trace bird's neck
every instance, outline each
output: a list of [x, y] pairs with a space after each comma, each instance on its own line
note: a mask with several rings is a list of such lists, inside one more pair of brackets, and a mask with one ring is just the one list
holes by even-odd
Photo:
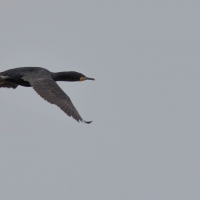
[[54, 81], [72, 81], [72, 80], [71, 76], [69, 72], [59, 72], [55, 73], [52, 73], [52, 77]]

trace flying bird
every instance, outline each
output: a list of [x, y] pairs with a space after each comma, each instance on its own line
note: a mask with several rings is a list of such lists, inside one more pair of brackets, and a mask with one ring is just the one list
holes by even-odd
[[84, 121], [76, 109], [71, 100], [68, 96], [58, 85], [55, 81], [67, 81], [72, 82], [76, 81], [95, 80], [94, 78], [89, 78], [81, 73], [73, 71], [64, 72], [60, 72], [54, 73], [44, 68], [38, 67], [21, 67], [7, 70], [3, 72], [0, 72], [0, 87], [12, 88], [14, 89], [18, 87], [18, 86], [31, 87], [43, 98], [50, 103], [58, 106], [62, 110], [69, 116], [72, 117], [79, 122], [83, 122], [88, 124], [93, 121]]

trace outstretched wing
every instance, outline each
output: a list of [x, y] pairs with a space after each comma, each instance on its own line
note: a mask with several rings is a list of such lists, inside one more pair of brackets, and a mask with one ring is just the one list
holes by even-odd
[[44, 76], [38, 77], [32, 77], [28, 75], [27, 77], [26, 75], [21, 79], [25, 79], [23, 80], [28, 81], [35, 91], [43, 98], [50, 103], [53, 104], [57, 105], [62, 110], [69, 116], [72, 117], [79, 122], [91, 123], [91, 121], [88, 122], [84, 121], [74, 106], [70, 99], [65, 93], [51, 77]]

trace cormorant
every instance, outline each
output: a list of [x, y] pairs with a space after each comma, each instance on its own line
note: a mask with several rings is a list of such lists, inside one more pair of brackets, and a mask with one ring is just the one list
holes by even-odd
[[48, 70], [44, 68], [38, 67], [22, 67], [18, 68], [10, 69], [0, 73], [0, 87], [12, 88], [15, 89], [19, 85], [26, 87], [31, 87], [43, 98], [50, 103], [58, 106], [62, 110], [69, 116], [72, 116], [75, 120], [87, 123], [91, 123], [91, 121], [84, 121], [74, 106], [70, 99], [65, 93], [58, 85], [55, 81], [68, 81], [72, 82], [76, 81], [95, 80], [94, 78], [89, 78], [82, 74], [74, 71], [62, 72], [53, 73]]

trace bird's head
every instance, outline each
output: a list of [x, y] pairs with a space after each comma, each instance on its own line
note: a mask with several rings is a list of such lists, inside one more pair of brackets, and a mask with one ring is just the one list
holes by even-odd
[[70, 81], [68, 82], [81, 81], [90, 80], [94, 80], [96, 79], [87, 77], [81, 73], [73, 71], [67, 71], [69, 72], [64, 72], [52, 73], [52, 76], [55, 81]]
[[96, 79], [87, 77], [81, 73], [72, 71], [71, 72], [67, 72], [68, 74], [67, 75], [69, 80], [70, 78], [70, 81], [81, 81], [90, 80], [94, 80]]

